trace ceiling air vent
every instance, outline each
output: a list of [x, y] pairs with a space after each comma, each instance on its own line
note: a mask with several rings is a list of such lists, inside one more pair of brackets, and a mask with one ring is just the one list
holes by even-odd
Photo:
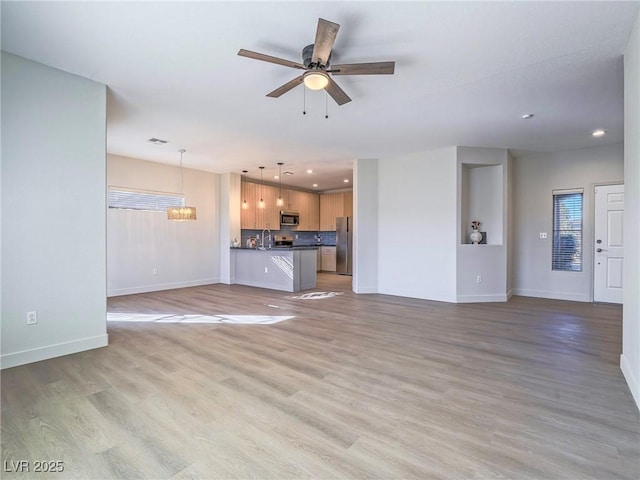
[[168, 141], [153, 137], [153, 138], [148, 139], [148, 142], [157, 145], [163, 145], [168, 143]]

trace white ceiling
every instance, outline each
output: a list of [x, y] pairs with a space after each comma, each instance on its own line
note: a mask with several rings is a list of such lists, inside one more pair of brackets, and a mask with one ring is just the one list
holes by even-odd
[[[178, 164], [180, 148], [185, 148], [184, 166], [218, 173], [249, 171], [249, 175], [259, 179], [258, 165], [265, 165], [265, 180], [271, 179], [280, 160], [295, 174], [284, 179], [287, 184], [308, 188], [317, 181], [319, 190], [343, 188], [354, 158], [384, 158], [449, 145], [504, 147], [521, 151], [555, 151], [623, 141], [623, 52], [640, 2], [280, 2], [2, 2], [2, 50], [103, 83], [109, 87], [107, 152], [159, 162]], [[300, 62], [302, 48], [314, 40], [318, 16], [341, 25], [332, 56], [332, 64], [396, 60], [395, 75], [334, 77], [353, 101], [339, 108], [330, 98], [325, 120], [326, 93], [306, 91], [306, 115], [302, 115], [304, 89], [300, 86], [276, 100], [264, 95], [298, 75], [298, 70], [236, 56], [240, 47]], [[146, 142], [151, 136], [169, 140], [168, 145], [158, 146]], [[594, 139], [589, 133], [599, 127], [609, 132], [604, 138]], [[519, 118], [526, 113], [536, 114], [530, 121]]]

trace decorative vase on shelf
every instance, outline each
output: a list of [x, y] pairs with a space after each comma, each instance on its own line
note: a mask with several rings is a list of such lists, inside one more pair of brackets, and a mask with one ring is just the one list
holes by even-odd
[[479, 221], [472, 221], [472, 231], [470, 235], [470, 239], [472, 243], [477, 245], [478, 244], [482, 241], [483, 237], [481, 232], [479, 231], [480, 223]]
[[482, 233], [477, 230], [473, 230], [470, 235], [470, 238], [473, 244], [479, 244], [482, 240]]

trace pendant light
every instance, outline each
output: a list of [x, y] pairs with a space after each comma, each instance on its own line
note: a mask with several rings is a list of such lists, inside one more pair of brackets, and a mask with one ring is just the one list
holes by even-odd
[[282, 168], [283, 162], [278, 162], [279, 170], [279, 195], [276, 204], [277, 206], [281, 207], [285, 204], [284, 203], [282, 195]]
[[[242, 186], [245, 177], [248, 172], [247, 170], [243, 170], [242, 172], [241, 183], [241, 191], [243, 187]], [[242, 209], [248, 209], [248, 204], [246, 199], [246, 195], [245, 194], [242, 204]]]
[[[179, 205], [177, 206], [171, 206], [167, 208], [167, 216], [169, 220], [182, 221], [196, 220], [196, 208], [189, 206]], [[181, 183], [180, 192], [182, 199], [182, 203], [184, 204], [184, 185], [183, 165], [183, 154], [187, 151], [184, 149], [180, 149], [180, 167]]]
[[264, 166], [260, 166], [260, 200], [258, 204], [258, 208], [263, 209], [265, 208], [265, 203], [263, 197], [263, 171], [265, 167]]

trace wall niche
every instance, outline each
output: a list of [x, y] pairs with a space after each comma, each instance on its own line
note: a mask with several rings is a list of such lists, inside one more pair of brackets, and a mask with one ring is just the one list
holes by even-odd
[[480, 230], [484, 235], [483, 243], [490, 245], [503, 245], [503, 238], [504, 190], [503, 186], [504, 164], [489, 164], [491, 165], [468, 163], [461, 163], [461, 170], [461, 244], [472, 244], [470, 237], [472, 230], [471, 221], [481, 221]]

